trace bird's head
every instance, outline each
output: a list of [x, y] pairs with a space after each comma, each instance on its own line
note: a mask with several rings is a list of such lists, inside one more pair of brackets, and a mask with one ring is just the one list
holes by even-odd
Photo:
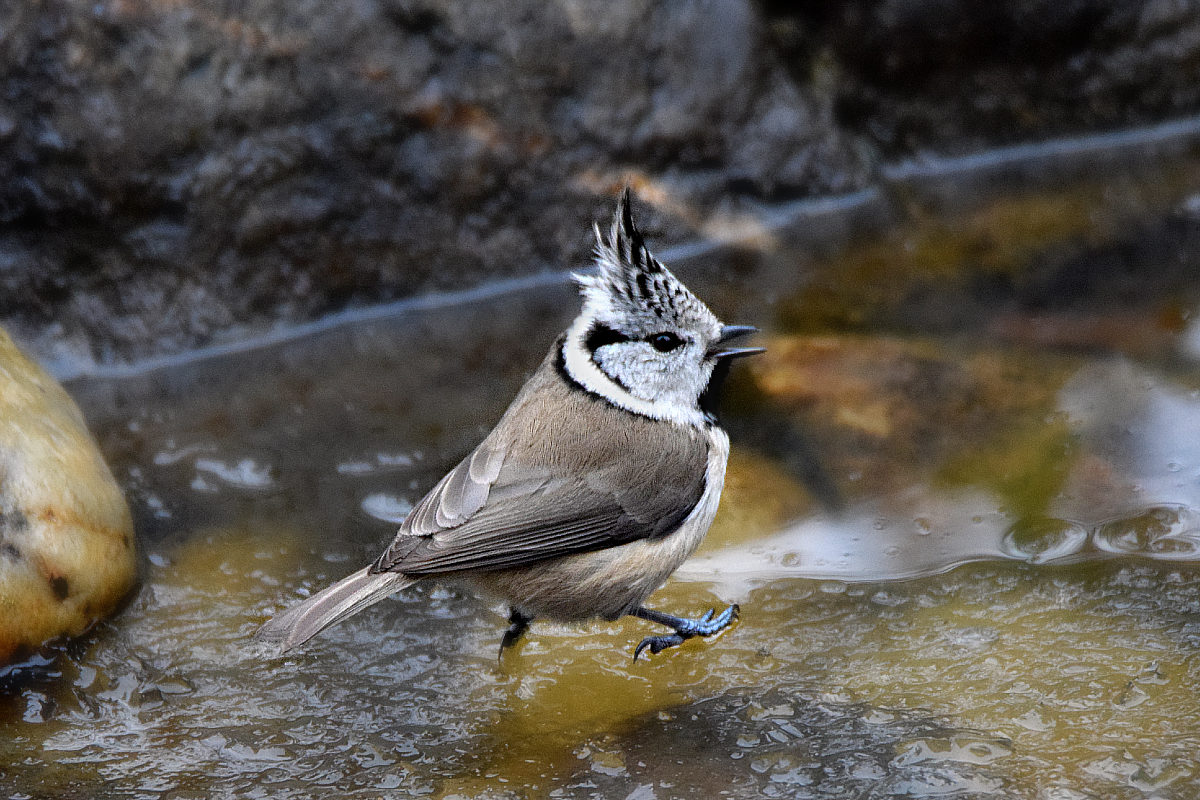
[[738, 356], [762, 352], [762, 348], [736, 348], [727, 346], [731, 339], [755, 331], [753, 327], [725, 325], [649, 251], [632, 217], [629, 189], [624, 190], [607, 234], [596, 225], [595, 274], [575, 275], [583, 297], [583, 308], [568, 332], [564, 348], [568, 371], [588, 389], [629, 408], [628, 398], [638, 401], [632, 410], [662, 419], [702, 418], [701, 399], [705, 394], [718, 364]]

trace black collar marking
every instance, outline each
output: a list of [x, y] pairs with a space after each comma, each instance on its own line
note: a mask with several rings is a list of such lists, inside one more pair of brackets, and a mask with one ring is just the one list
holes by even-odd
[[[567, 338], [565, 334], [560, 337], [556, 346], [556, 355], [554, 361], [554, 365], [557, 372], [570, 387], [585, 394], [594, 400], [602, 402], [609, 406], [631, 414], [635, 413], [616, 404], [601, 394], [587, 387], [574, 378], [566, 366], [565, 348], [567, 344]], [[603, 373], [607, 377], [622, 388], [629, 391], [621, 382]]]

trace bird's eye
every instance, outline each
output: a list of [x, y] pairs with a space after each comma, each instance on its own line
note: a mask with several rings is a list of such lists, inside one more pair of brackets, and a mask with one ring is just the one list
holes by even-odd
[[681, 338], [670, 332], [662, 332], [648, 336], [648, 342], [657, 350], [661, 352], [668, 352], [677, 348], [683, 344]]

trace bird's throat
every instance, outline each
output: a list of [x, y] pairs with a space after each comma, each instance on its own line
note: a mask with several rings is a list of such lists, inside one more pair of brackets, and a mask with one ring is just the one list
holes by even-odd
[[731, 367], [731, 361], [727, 359], [719, 359], [715, 365], [706, 387], [698, 399], [698, 405], [705, 417], [710, 423], [717, 424], [719, 420], [719, 414], [720, 396]]

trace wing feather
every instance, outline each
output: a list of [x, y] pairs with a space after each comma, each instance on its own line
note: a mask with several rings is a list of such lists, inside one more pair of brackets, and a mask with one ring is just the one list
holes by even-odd
[[[709, 440], [703, 431], [651, 421], [612, 406], [567, 385], [547, 370], [549, 358], [490, 436], [465, 458], [416, 505], [391, 544], [372, 567], [372, 572], [399, 572], [414, 576], [456, 571], [500, 569], [664, 535], [674, 530], [692, 510], [704, 492]], [[551, 440], [565, 446], [547, 447]]]

